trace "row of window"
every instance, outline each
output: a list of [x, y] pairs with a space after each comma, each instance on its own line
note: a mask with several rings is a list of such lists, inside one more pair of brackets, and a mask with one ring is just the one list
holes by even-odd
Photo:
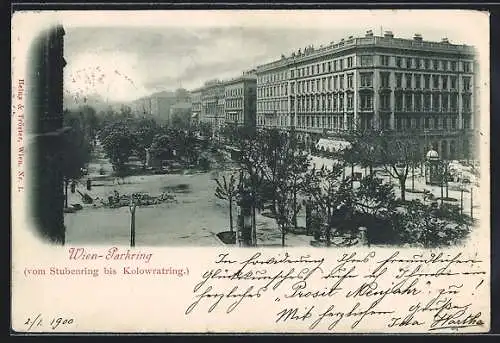
[[243, 106], [243, 99], [241, 98], [239, 99], [235, 99], [225, 100], [225, 107], [228, 108], [242, 108]]
[[[377, 65], [410, 69], [459, 72], [458, 71], [469, 73], [472, 72], [472, 61], [467, 61], [449, 60], [412, 57], [381, 55], [362, 55], [358, 57], [358, 66], [367, 67], [374, 65], [374, 57], [378, 60]], [[340, 71], [354, 67], [354, 56], [348, 56], [348, 57], [327, 61], [289, 70], [289, 78], [293, 79], [298, 78], [312, 76], [320, 74]], [[257, 78], [258, 85], [280, 81], [287, 80], [288, 74], [285, 70], [280, 72], [262, 75]]]
[[[458, 94], [406, 94], [396, 93], [394, 99], [395, 103], [393, 108], [397, 111], [416, 111], [453, 112], [458, 111]], [[290, 99], [290, 108], [294, 110], [297, 104], [297, 112], [312, 111], [344, 111], [344, 100], [347, 112], [354, 109], [354, 93], [345, 94], [335, 94], [332, 96], [319, 95], [313, 96], [302, 96], [298, 98], [296, 105], [294, 98]], [[288, 104], [287, 100], [270, 100], [266, 101], [258, 101], [257, 108], [258, 112], [269, 111], [288, 111]], [[373, 110], [373, 94], [359, 94], [359, 110], [369, 111]], [[390, 94], [379, 94], [380, 101], [379, 106], [382, 110], [391, 110]], [[463, 95], [462, 100], [463, 112], [471, 112], [471, 95]]]
[[412, 69], [417, 69], [441, 71], [448, 71], [455, 72], [459, 71], [468, 73], [472, 72], [472, 62], [468, 61], [444, 60], [425, 58], [413, 57], [391, 56], [383, 55], [385, 56], [380, 56], [380, 65], [394, 67]]
[[[391, 127], [390, 119], [386, 116], [382, 116], [380, 124], [382, 129], [394, 129], [399, 131], [424, 129], [433, 130], [438, 130], [457, 129], [458, 125], [458, 116], [423, 116], [416, 117], [396, 116], [394, 123], [394, 127]], [[346, 126], [348, 129], [352, 128], [353, 121], [353, 116], [333, 115], [307, 115], [307, 116], [297, 116], [297, 127], [302, 128], [342, 129]], [[264, 116], [259, 116], [257, 121], [259, 125], [272, 125], [287, 126], [291, 125], [291, 118], [288, 116], [281, 116], [271, 119]], [[374, 128], [373, 116], [368, 115], [358, 117], [359, 127], [361, 130]], [[463, 117], [463, 128], [470, 129], [471, 125], [471, 119], [468, 115]]]
[[[403, 88], [403, 84], [407, 89], [431, 89], [431, 84], [433, 89], [455, 90], [458, 89], [458, 77], [445, 75], [429, 74], [395, 73], [394, 75], [396, 88]], [[345, 89], [344, 86], [348, 89], [353, 89], [354, 83], [354, 74], [352, 73], [338, 75], [295, 82], [290, 83], [290, 94], [297, 94]], [[258, 98], [275, 97], [288, 95], [287, 84], [279, 84], [281, 85], [267, 86], [258, 88], [257, 94]], [[360, 73], [359, 87], [369, 88], [373, 86], [373, 72]], [[387, 72], [380, 72], [380, 86], [384, 88], [391, 88], [391, 73]], [[471, 77], [465, 76], [462, 79], [462, 91], [471, 91]]]
[[241, 87], [237, 88], [229, 88], [225, 90], [225, 96], [228, 97], [242, 96], [243, 94], [243, 88]]
[[[458, 89], [458, 77], [456, 76], [441, 75], [435, 74], [427, 74], [395, 73], [395, 80], [396, 88], [403, 88], [403, 75], [405, 88], [430, 89], [432, 84], [432, 89], [454, 89], [454, 90]], [[472, 86], [471, 83], [471, 77], [465, 76], [462, 79], [462, 91], [470, 91]], [[383, 73], [381, 75], [381, 83], [382, 87], [390, 87], [390, 73]]]

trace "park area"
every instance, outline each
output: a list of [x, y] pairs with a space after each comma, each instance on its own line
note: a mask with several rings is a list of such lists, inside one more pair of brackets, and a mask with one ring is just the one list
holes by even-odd
[[184, 123], [179, 127], [158, 125], [154, 120], [134, 117], [130, 112], [104, 114], [97, 123], [78, 112], [66, 117], [73, 130], [65, 147], [65, 211], [66, 243], [71, 244], [113, 244], [155, 246], [214, 246], [225, 245], [258, 246], [349, 246], [358, 245], [435, 247], [460, 244], [469, 237], [477, 221], [480, 198], [478, 184], [479, 166], [471, 161], [424, 160], [416, 142], [411, 137], [403, 139], [375, 132], [345, 137], [350, 141], [337, 151], [318, 150], [304, 145], [293, 131], [263, 130], [228, 125], [222, 128], [215, 128], [206, 123]]

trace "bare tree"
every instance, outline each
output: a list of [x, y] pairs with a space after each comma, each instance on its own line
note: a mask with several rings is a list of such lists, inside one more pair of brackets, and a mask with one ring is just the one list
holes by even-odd
[[239, 187], [235, 174], [231, 174], [229, 178], [223, 175], [221, 181], [215, 179], [217, 186], [215, 192], [216, 197], [222, 200], [227, 200], [229, 203], [229, 214], [230, 228], [230, 232], [234, 232], [233, 227], [233, 203], [238, 195]]
[[347, 204], [350, 198], [349, 194], [351, 186], [351, 182], [350, 178], [342, 178], [343, 165], [339, 163], [333, 165], [331, 169], [327, 168], [323, 166], [319, 169], [313, 168], [307, 175], [308, 194], [311, 196], [313, 205], [317, 207], [324, 219], [323, 223], [326, 227], [325, 233], [327, 246], [330, 245], [330, 241], [333, 219], [336, 214], [336, 210], [342, 205], [353, 207]]

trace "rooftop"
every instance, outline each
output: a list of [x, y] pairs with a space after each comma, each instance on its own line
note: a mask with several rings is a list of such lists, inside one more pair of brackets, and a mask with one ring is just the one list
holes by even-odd
[[332, 42], [325, 46], [321, 45], [318, 49], [311, 45], [293, 52], [289, 57], [282, 54], [280, 59], [258, 66], [257, 70], [263, 70], [276, 67], [285, 66], [290, 64], [307, 60], [321, 56], [330, 53], [344, 50], [358, 46], [374, 46], [405, 49], [408, 50], [423, 50], [446, 53], [453, 53], [474, 54], [474, 47], [469, 45], [451, 44], [447, 38], [443, 38], [440, 42], [428, 41], [423, 40], [422, 35], [417, 33], [411, 38], [395, 38], [391, 31], [387, 31], [381, 36], [375, 36], [371, 30], [366, 32], [365, 37], [356, 37], [350, 36], [346, 39], [341, 39], [338, 43]]

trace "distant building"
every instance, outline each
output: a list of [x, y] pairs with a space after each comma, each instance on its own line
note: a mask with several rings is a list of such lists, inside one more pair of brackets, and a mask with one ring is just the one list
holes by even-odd
[[64, 38], [65, 32], [62, 26], [56, 26], [42, 33], [34, 42], [30, 50], [30, 62], [28, 76], [26, 82], [26, 116], [27, 120], [26, 145], [27, 153], [34, 157], [27, 163], [26, 180], [27, 190], [30, 194], [28, 198], [32, 201], [30, 211], [34, 219], [35, 226], [41, 236], [50, 241], [59, 244], [65, 244], [63, 175], [62, 145], [65, 131], [63, 127], [63, 69], [66, 64], [64, 57]]
[[192, 106], [191, 111], [192, 109], [191, 118], [191, 122], [192, 124], [196, 124], [200, 122], [200, 120], [202, 112], [202, 88], [201, 88], [191, 91], [191, 94]]
[[256, 79], [255, 74], [244, 74], [244, 75], [224, 82], [225, 88], [225, 120], [226, 124], [234, 124], [240, 126], [246, 126], [255, 127], [256, 123]]
[[301, 49], [289, 56], [257, 67], [257, 127], [264, 128], [274, 127], [285, 130], [295, 127], [305, 144], [312, 145], [322, 137], [339, 137], [353, 130], [385, 130], [401, 137], [417, 135], [423, 157], [431, 145], [442, 158], [463, 158], [469, 155], [473, 147], [475, 123], [477, 119], [476, 75], [477, 67], [474, 48], [470, 46], [451, 44], [446, 38], [439, 42], [424, 41], [421, 35], [417, 34], [411, 39], [395, 38], [391, 31], [377, 37], [369, 30], [364, 37], [351, 37], [316, 49], [311, 46]]
[[209, 123], [213, 125], [215, 131], [228, 124], [245, 125], [255, 127], [256, 101], [256, 77], [253, 70], [232, 79], [226, 80], [214, 80], [208, 81], [201, 87], [191, 91], [192, 107], [192, 117], [199, 121]]
[[133, 113], [138, 116], [150, 118], [153, 118], [160, 122], [167, 122], [170, 114], [170, 109], [172, 105], [176, 103], [176, 94], [173, 92], [164, 91], [147, 96], [134, 101], [131, 106]]

